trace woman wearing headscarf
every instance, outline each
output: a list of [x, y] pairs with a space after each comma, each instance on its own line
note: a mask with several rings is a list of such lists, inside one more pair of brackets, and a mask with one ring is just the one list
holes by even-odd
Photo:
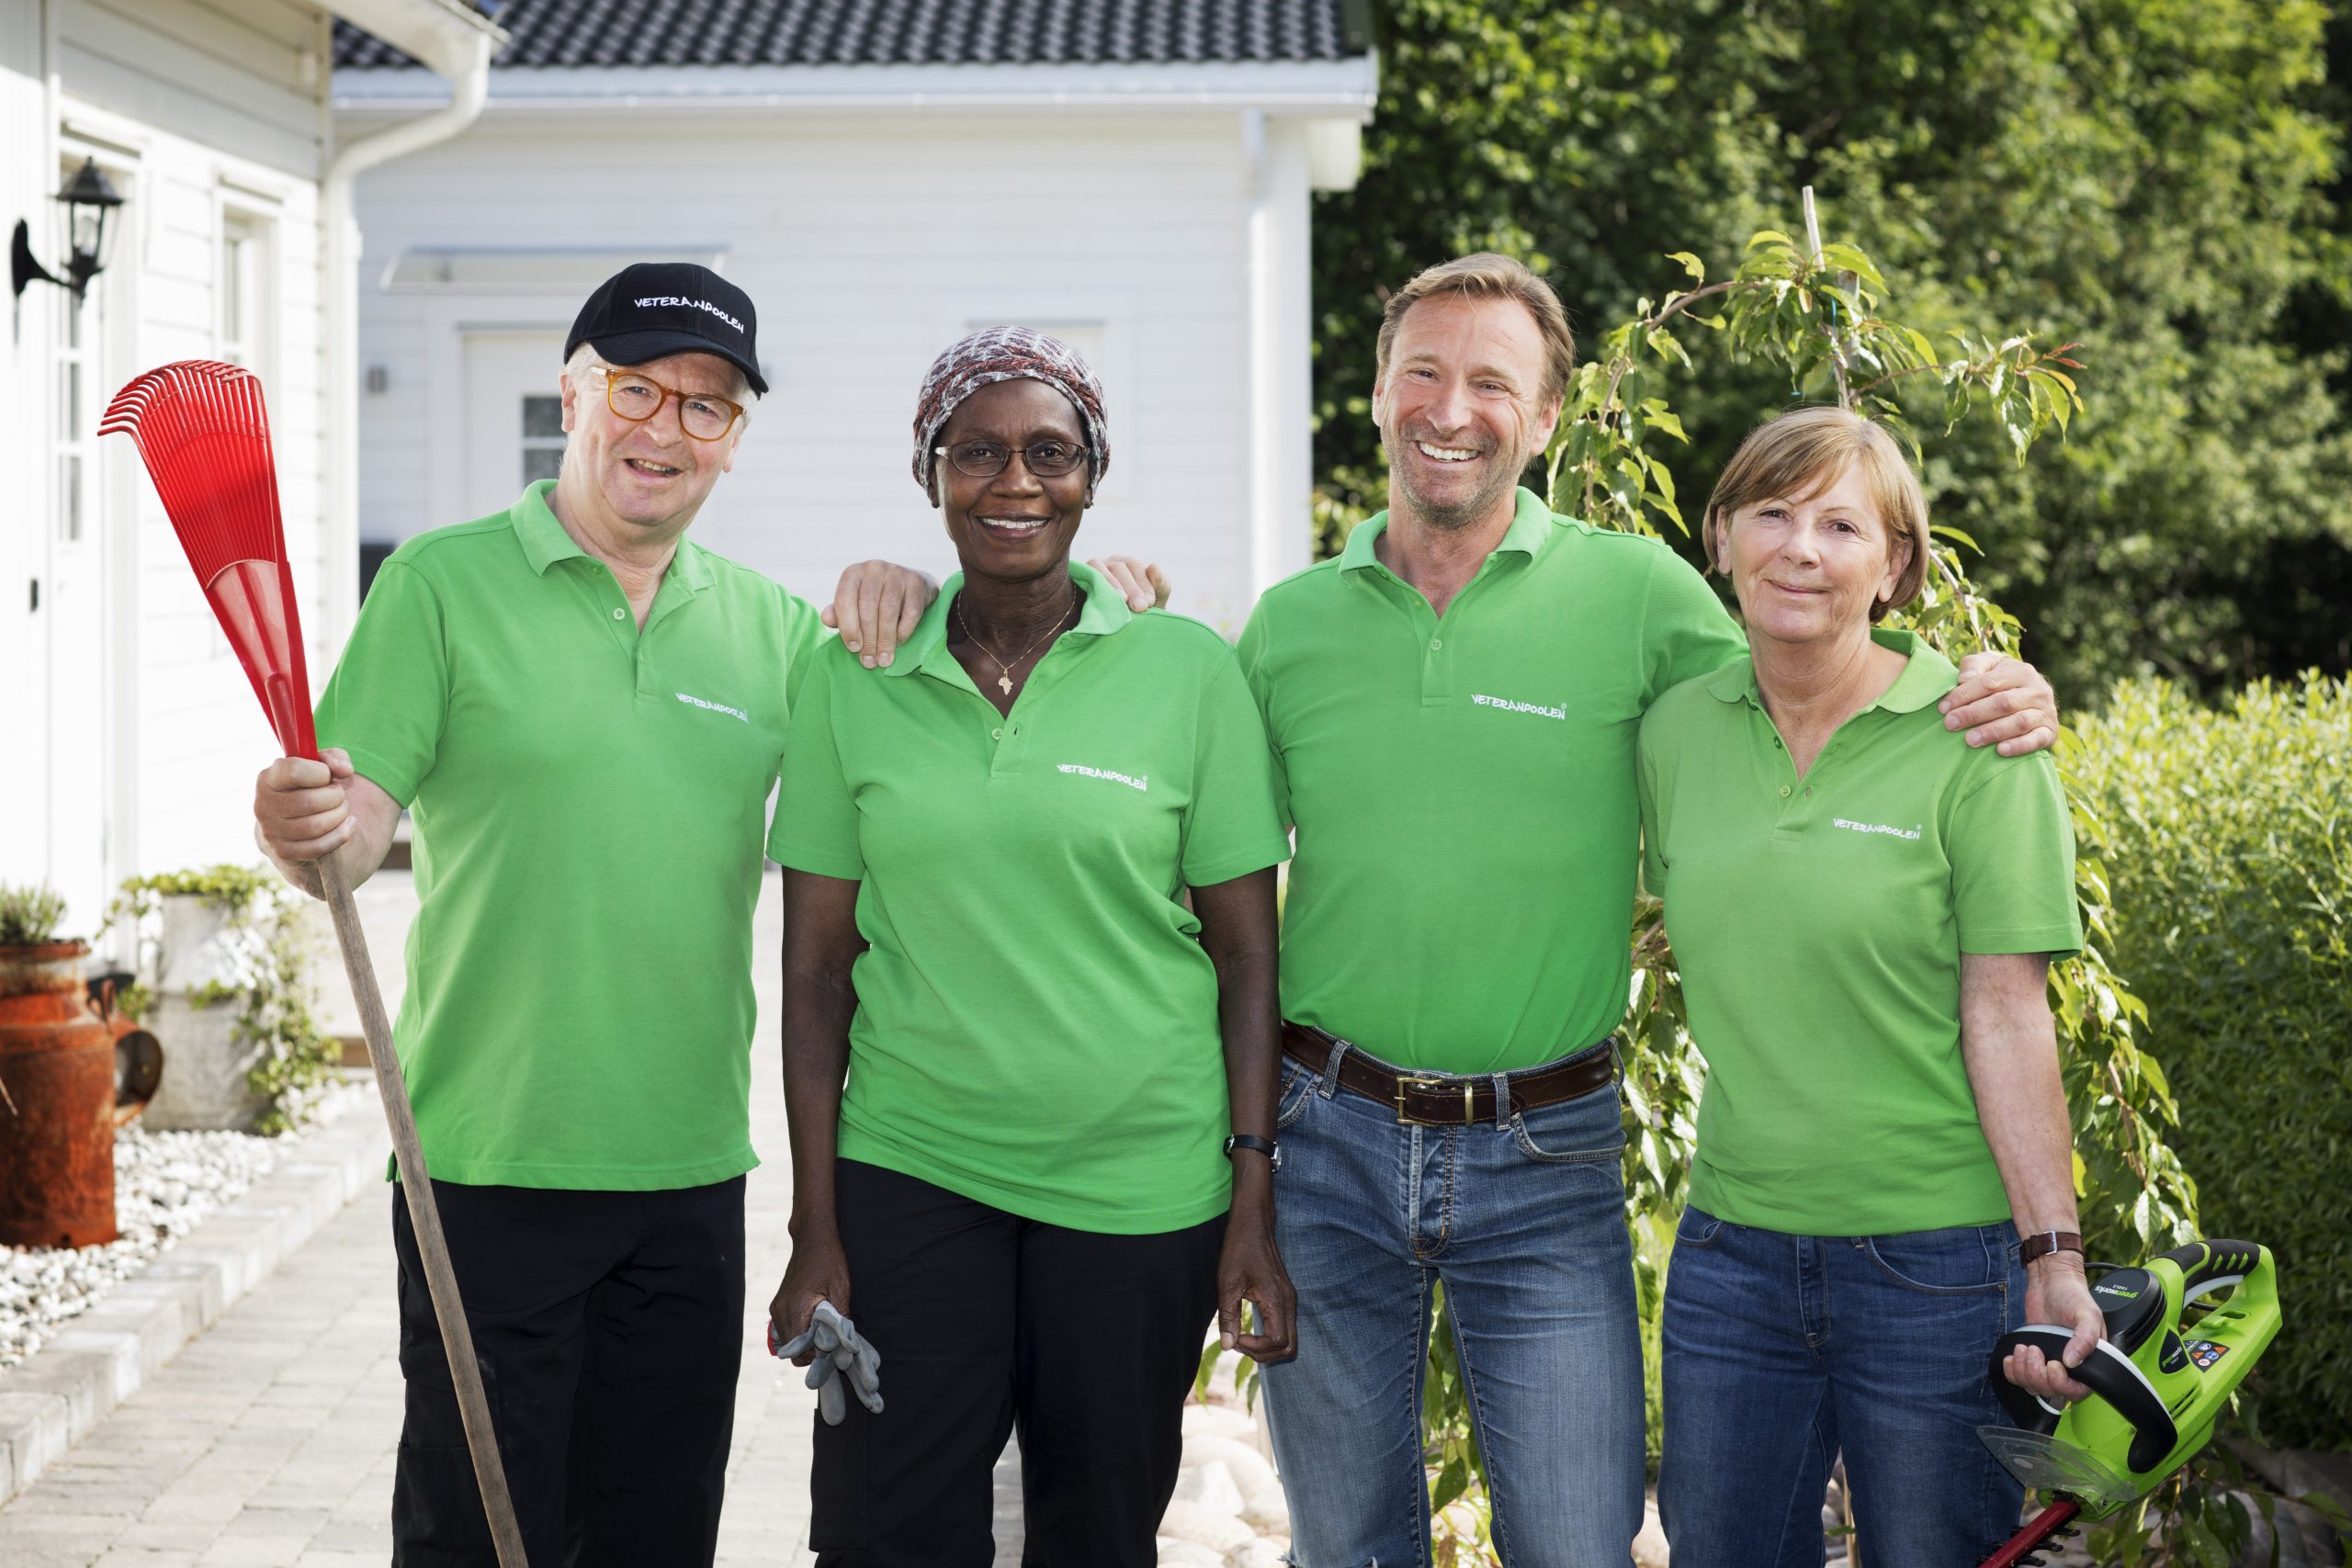
[[991, 1562], [991, 1469], [1010, 1430], [1020, 1432], [1029, 1563], [1145, 1566], [1178, 1472], [1182, 1410], [1213, 1314], [1227, 1343], [1261, 1360], [1290, 1353], [1294, 1300], [1272, 1234], [1277, 1037], [1274, 871], [1284, 857], [1261, 720], [1230, 648], [1204, 625], [1163, 614], [1133, 615], [1115, 588], [1069, 557], [1110, 456], [1101, 388], [1082, 360], [1051, 336], [1000, 327], [955, 344], [926, 376], [914, 422], [913, 476], [942, 516], [962, 563], [885, 674], [845, 678], [854, 656], [831, 649], [793, 716], [769, 852], [786, 867], [784, 1050], [795, 1178], [792, 1260], [771, 1309], [777, 1334], [797, 1336], [827, 1301], [881, 1354], [882, 1413], [851, 1403], [842, 1425], [817, 1427], [810, 1543], [826, 1568]]
[[1668, 691], [1645, 714], [1637, 750], [1647, 886], [1662, 897], [1694, 1041], [1709, 1063], [1686, 1207], [1674, 1243], [1664, 1312], [1661, 1513], [1677, 1568], [1792, 1568], [1823, 1562], [1822, 1500], [1830, 1466], [1843, 1451], [1863, 1561], [1920, 1568], [1978, 1563], [2014, 1529], [2024, 1492], [1977, 1438], [1979, 1426], [2005, 1423], [1986, 1359], [1996, 1338], [2027, 1322], [2072, 1329], [2064, 1364], [2015, 1351], [2005, 1374], [2048, 1400], [2085, 1393], [2067, 1373], [2100, 1337], [2077, 1233], [2067, 1109], [2046, 992], [2047, 961], [2081, 946], [2068, 807], [2051, 756], [1974, 750], [1943, 727], [1936, 701], [1955, 685], [1955, 668], [1913, 635], [1873, 626], [1918, 594], [1929, 562], [1927, 507], [1917, 476], [1884, 429], [1839, 408], [1784, 413], [1749, 434], [1710, 497], [1703, 536], [1711, 566], [1732, 578], [1752, 656]]

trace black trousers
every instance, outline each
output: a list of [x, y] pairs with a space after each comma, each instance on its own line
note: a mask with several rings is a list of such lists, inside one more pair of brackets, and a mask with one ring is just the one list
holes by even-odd
[[1156, 1529], [1179, 1475], [1182, 1413], [1214, 1314], [1224, 1217], [1170, 1233], [1131, 1235], [1090, 1233], [1022, 1219], [895, 1171], [844, 1159], [837, 1165], [837, 1214], [852, 1277], [851, 1317], [880, 1354], [884, 1413], [873, 1416], [853, 1399], [842, 1427], [815, 1426], [810, 1541], [821, 1568], [985, 1568], [993, 1562], [991, 1470], [1012, 1428], [1020, 1430], [1026, 1540], [1023, 1568], [1151, 1568]]
[[[673, 1191], [581, 1191], [433, 1183], [526, 1550], [534, 1568], [710, 1564], [715, 1552], [743, 1332], [743, 1179]], [[406, 1406], [392, 1501], [395, 1568], [494, 1568], [496, 1560], [405, 1201], [396, 1185], [392, 1198]]]

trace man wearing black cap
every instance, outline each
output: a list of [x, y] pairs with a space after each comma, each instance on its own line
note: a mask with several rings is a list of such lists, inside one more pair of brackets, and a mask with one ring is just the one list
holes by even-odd
[[[755, 1163], [747, 1127], [753, 916], [789, 705], [822, 634], [818, 612], [758, 574], [698, 547], [686, 531], [736, 449], [761, 377], [752, 300], [707, 268], [674, 264], [629, 266], [592, 294], [568, 338], [561, 389], [567, 446], [558, 479], [532, 484], [506, 512], [411, 539], [384, 563], [317, 712], [325, 763], [281, 758], [258, 780], [258, 840], [291, 883], [317, 893], [317, 860], [332, 853], [354, 886], [379, 865], [402, 807], [413, 814], [418, 913], [407, 947], [407, 990], [395, 1034], [532, 1562], [707, 1564], [715, 1547], [743, 1326], [743, 1176]], [[406, 1205], [393, 1203], [407, 1404], [394, 1492], [395, 1563], [409, 1568], [494, 1562]], [[845, 575], [836, 602], [885, 656], [934, 592], [905, 569], [868, 562]]]

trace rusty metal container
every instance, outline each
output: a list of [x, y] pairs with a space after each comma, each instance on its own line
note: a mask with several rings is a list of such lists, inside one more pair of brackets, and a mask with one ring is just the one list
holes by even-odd
[[117, 1238], [113, 1152], [117, 1092], [113, 1032], [89, 1009], [81, 971], [87, 944], [77, 942], [0, 948], [0, 1245], [78, 1247], [110, 1242]]

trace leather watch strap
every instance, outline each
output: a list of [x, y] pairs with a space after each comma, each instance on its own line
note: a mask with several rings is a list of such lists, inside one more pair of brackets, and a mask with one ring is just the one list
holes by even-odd
[[2030, 1235], [2021, 1240], [2019, 1252], [2020, 1265], [2030, 1265], [2042, 1258], [2057, 1251], [2071, 1251], [2079, 1256], [2084, 1255], [2084, 1244], [2079, 1233], [2053, 1229]]

